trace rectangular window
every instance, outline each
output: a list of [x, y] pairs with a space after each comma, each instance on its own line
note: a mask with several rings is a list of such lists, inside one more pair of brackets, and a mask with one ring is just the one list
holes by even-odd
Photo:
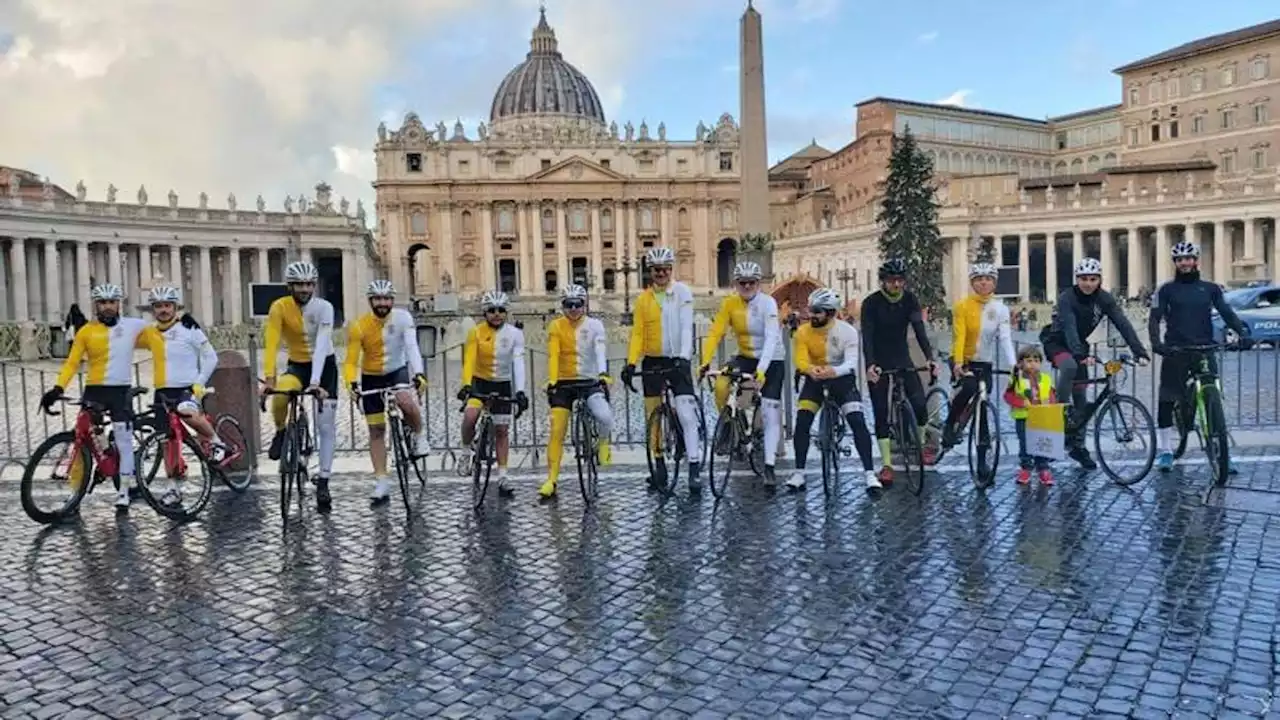
[[1256, 170], [1264, 170], [1267, 166], [1267, 153], [1266, 149], [1256, 149], [1253, 154], [1253, 168]]
[[1175, 139], [1179, 137], [1179, 122], [1175, 120], [1175, 121], [1170, 122], [1169, 129], [1169, 139]]
[[720, 171], [733, 171], [733, 152], [721, 152], [719, 155], [719, 167]]
[[1253, 106], [1253, 118], [1255, 124], [1266, 124], [1269, 118], [1268, 107], [1264, 104], [1260, 103]]
[[1160, 83], [1158, 80], [1153, 82], [1149, 85], [1148, 92], [1148, 97], [1150, 102], [1158, 102], [1160, 99]]
[[458, 160], [458, 168], [459, 174], [466, 175], [470, 174], [470, 164], [469, 160]]
[[1152, 124], [1150, 127], [1150, 138], [1152, 142], [1158, 142], [1160, 139], [1160, 124]]
[[1221, 112], [1220, 123], [1220, 129], [1228, 130], [1234, 127], [1234, 110], [1224, 110]]
[[654, 161], [651, 159], [640, 159], [638, 162], [638, 166], [640, 170], [645, 171], [652, 171], [654, 168]]
[[1250, 76], [1252, 80], [1261, 80], [1266, 78], [1268, 73], [1268, 62], [1266, 58], [1258, 58], [1252, 61], [1250, 69]]
[[1067, 149], [1068, 143], [1068, 134], [1065, 132], [1058, 132], [1055, 141], [1057, 150], [1063, 150]]
[[1204, 132], [1204, 115], [1198, 115], [1192, 118], [1192, 134], [1200, 134]]
[[494, 164], [495, 168], [495, 172], [505, 174], [510, 172], [512, 168], [512, 162], [508, 159], [496, 159]]
[[1136, 87], [1131, 87], [1129, 90], [1129, 104], [1132, 106], [1138, 105], [1140, 102], [1140, 90]]
[[680, 172], [686, 172], [688, 163], [686, 158], [677, 158], [677, 170]]
[[1139, 129], [1135, 127], [1130, 129], [1129, 136], [1129, 145], [1134, 146], [1138, 145], [1139, 141]]
[[1220, 82], [1223, 87], [1229, 87], [1235, 84], [1236, 72], [1234, 65], [1233, 65], [1222, 68], [1220, 75]]
[[1173, 77], [1175, 78], [1169, 78], [1166, 85], [1168, 98], [1173, 99], [1178, 98], [1180, 91], [1181, 78]]
[[550, 159], [547, 159], [543, 158], [540, 164], [543, 170], [551, 168], [552, 162]]
[[601, 159], [599, 163], [601, 167], [606, 169], [610, 169], [610, 159]]
[[1204, 77], [1202, 73], [1196, 73], [1191, 76], [1190, 83], [1190, 88], [1192, 92], [1202, 92], [1204, 89]]
[[422, 172], [422, 155], [419, 153], [408, 153], [406, 156], [406, 163], [407, 171], [415, 173]]

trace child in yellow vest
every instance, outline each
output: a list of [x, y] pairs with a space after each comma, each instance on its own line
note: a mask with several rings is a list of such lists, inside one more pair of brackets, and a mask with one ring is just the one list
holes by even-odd
[[1049, 458], [1030, 455], [1027, 450], [1026, 427], [1029, 406], [1056, 403], [1054, 382], [1050, 374], [1039, 371], [1043, 360], [1043, 354], [1038, 346], [1026, 346], [1018, 353], [1016, 374], [1007, 387], [1004, 398], [1011, 408], [1011, 414], [1014, 419], [1019, 443], [1020, 468], [1016, 480], [1019, 485], [1029, 484], [1032, 470], [1036, 470], [1042, 485], [1049, 486], [1054, 482], [1049, 466]]

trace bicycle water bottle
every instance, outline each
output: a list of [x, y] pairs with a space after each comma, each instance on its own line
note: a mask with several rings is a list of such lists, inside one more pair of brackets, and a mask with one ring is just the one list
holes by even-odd
[[109, 446], [107, 435], [102, 427], [95, 427], [93, 433], [93, 442], [98, 453], [103, 453]]

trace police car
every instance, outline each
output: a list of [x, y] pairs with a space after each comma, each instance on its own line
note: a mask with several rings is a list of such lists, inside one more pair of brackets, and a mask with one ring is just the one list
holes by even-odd
[[[1280, 285], [1266, 284], [1225, 292], [1225, 300], [1234, 310], [1242, 322], [1250, 332], [1247, 340], [1242, 343], [1242, 347], [1256, 347], [1262, 345], [1273, 347], [1280, 345]], [[1235, 333], [1227, 328], [1217, 312], [1212, 315], [1216, 342], [1225, 342], [1234, 337]]]

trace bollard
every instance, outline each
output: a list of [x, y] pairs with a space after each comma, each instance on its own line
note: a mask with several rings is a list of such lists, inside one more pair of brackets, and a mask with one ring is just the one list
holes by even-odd
[[209, 397], [206, 406], [210, 414], [215, 417], [220, 414], [225, 413], [235, 418], [240, 424], [248, 447], [244, 456], [230, 465], [229, 469], [236, 471], [245, 471], [256, 466], [256, 460], [259, 449], [258, 410], [256, 400], [256, 384], [254, 375], [243, 355], [235, 350], [218, 351], [218, 365], [210, 380], [210, 385], [215, 388], [215, 393]]

